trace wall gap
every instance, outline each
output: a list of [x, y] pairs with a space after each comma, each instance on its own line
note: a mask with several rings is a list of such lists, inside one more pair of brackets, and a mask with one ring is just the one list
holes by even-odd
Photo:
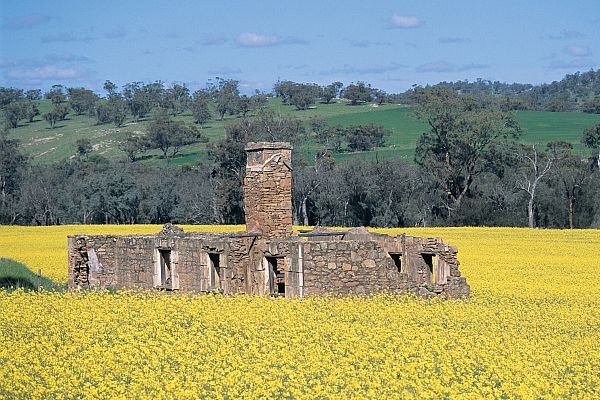
[[435, 255], [430, 253], [428, 254], [422, 254], [422, 257], [426, 264], [430, 273], [431, 281], [431, 283], [435, 285], [436, 284], [435, 267], [434, 269], [435, 263]]
[[216, 253], [208, 253], [209, 258], [210, 270], [210, 290], [217, 291], [222, 291], [222, 286], [221, 282], [222, 280], [222, 270], [220, 264], [220, 254]]
[[392, 259], [396, 267], [398, 272], [400, 273], [404, 272], [404, 268], [402, 260], [402, 253], [389, 253], [389, 255]]
[[160, 263], [160, 286], [165, 289], [172, 289], [172, 272], [171, 253], [171, 249], [159, 249]]
[[285, 282], [284, 257], [269, 257], [265, 256], [268, 265], [269, 283], [269, 289], [270, 295], [277, 297], [280, 296], [285, 296]]

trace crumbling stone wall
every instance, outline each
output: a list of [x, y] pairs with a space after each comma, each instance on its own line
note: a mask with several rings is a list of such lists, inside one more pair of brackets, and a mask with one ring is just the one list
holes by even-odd
[[84, 237], [68, 237], [68, 244], [69, 251], [68, 258], [68, 286], [71, 288], [84, 288], [89, 289], [90, 285], [89, 281], [90, 265], [88, 253], [87, 243]]
[[303, 280], [302, 273], [302, 251], [301, 246], [304, 241], [299, 241], [292, 237], [282, 240], [258, 240], [252, 250], [250, 277], [251, 275], [251, 289], [249, 293], [261, 295], [269, 295], [271, 289], [269, 285], [269, 271], [267, 257], [275, 258], [279, 260], [278, 265], [278, 269], [285, 274], [285, 297], [303, 297], [302, 284]]
[[[155, 239], [150, 236], [133, 236], [129, 237], [115, 236], [112, 239], [114, 243], [114, 255], [112, 261], [107, 257], [108, 254], [99, 257], [102, 262], [102, 273], [108, 274], [112, 277], [110, 285], [116, 288], [133, 287], [153, 287], [148, 285], [153, 283], [153, 260], [155, 245]], [[107, 286], [101, 283], [101, 287]]]
[[68, 283], [70, 288], [78, 288], [87, 289], [99, 287], [111, 287], [115, 286], [118, 280], [115, 275], [116, 251], [116, 245], [119, 237], [109, 236], [74, 236], [68, 238], [69, 250], [69, 261], [68, 265], [69, 277]]
[[[421, 288], [419, 294], [423, 295], [436, 294], [443, 294], [452, 297], [468, 297], [470, 293], [470, 288], [465, 278], [461, 276], [459, 269], [458, 252], [457, 248], [446, 244], [439, 238], [429, 238], [406, 236], [402, 236], [398, 237], [403, 244], [404, 250], [407, 255], [406, 260], [409, 278], [417, 283]], [[424, 255], [435, 256], [435, 261], [432, 269], [423, 258]]]
[[95, 289], [135, 287], [151, 289], [157, 287], [157, 276], [160, 260], [159, 250], [169, 251], [171, 256], [171, 267], [175, 278], [170, 288], [191, 291], [207, 291], [212, 290], [209, 283], [210, 267], [208, 254], [219, 254], [221, 262], [219, 268], [221, 275], [221, 291], [228, 293], [245, 292], [245, 279], [249, 257], [248, 246], [251, 238], [245, 237], [236, 238], [223, 235], [170, 233], [154, 235], [139, 235], [117, 236], [102, 235], [94, 236], [69, 236], [69, 287], [75, 289]]
[[248, 158], [244, 188], [247, 232], [235, 234], [184, 233], [182, 229], [167, 223], [157, 235], [113, 236], [109, 235], [69, 237], [69, 287], [75, 289], [139, 287], [137, 288], [209, 292], [285, 295], [291, 297], [331, 294], [368, 294], [381, 291], [402, 292], [408, 291], [426, 297], [439, 295], [457, 297], [468, 297], [469, 286], [460, 274], [456, 248], [443, 243], [440, 238], [424, 238], [401, 235], [395, 237], [371, 233], [365, 228], [355, 228], [348, 231], [317, 229], [297, 235], [292, 234], [291, 173], [291, 146], [287, 143], [249, 143], [246, 147]]
[[232, 293], [252, 293], [252, 253], [257, 241], [258, 236], [252, 235], [243, 235], [234, 235], [227, 239], [229, 244], [228, 263], [231, 265], [232, 271], [230, 286]]
[[278, 142], [272, 143], [262, 142], [258, 143], [250, 143], [246, 146], [247, 156], [247, 163], [244, 184], [244, 203], [247, 231], [261, 233], [261, 237], [266, 239], [289, 237], [292, 233], [292, 202], [291, 147], [289, 143]]
[[291, 296], [334, 294], [369, 294], [381, 291], [402, 292], [411, 292], [426, 297], [440, 295], [454, 297], [468, 297], [470, 289], [464, 277], [461, 276], [458, 268], [457, 249], [444, 243], [440, 238], [425, 238], [400, 235], [393, 237], [369, 232], [364, 228], [356, 228], [342, 232], [319, 228], [304, 234], [305, 238], [291, 238], [266, 242], [260, 251], [265, 255], [285, 256], [289, 260], [286, 264], [286, 273], [290, 273], [290, 278], [286, 277], [286, 282], [292, 289]]
[[151, 236], [122, 236], [98, 235], [96, 236], [79, 236], [69, 237], [69, 287], [81, 289], [139, 287], [152, 288], [153, 260], [153, 253], [155, 249], [155, 239]]
[[342, 294], [368, 294], [386, 290], [394, 292], [415, 289], [408, 281], [407, 273], [400, 273], [391, 259], [382, 251], [382, 247], [375, 241], [333, 240], [335, 241], [310, 241], [303, 244], [304, 290], [305, 295]]

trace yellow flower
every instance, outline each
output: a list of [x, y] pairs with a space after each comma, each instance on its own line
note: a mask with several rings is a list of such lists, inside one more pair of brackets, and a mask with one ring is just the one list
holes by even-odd
[[[596, 399], [600, 390], [600, 283], [597, 273], [600, 231], [588, 230], [563, 231], [510, 228], [438, 228], [379, 230], [385, 233], [440, 237], [458, 248], [462, 271], [472, 288], [471, 300], [427, 301], [411, 296], [376, 295], [372, 297], [275, 299], [239, 295], [227, 297], [143, 292], [46, 293], [0, 290], [0, 398], [112, 399], [139, 398], [214, 398], [218, 399], [265, 398], [346, 399], [350, 398], [465, 399], [498, 398], [561, 398]], [[39, 268], [55, 280], [66, 282], [66, 235], [81, 233], [156, 233], [160, 226], [69, 226], [65, 227], [0, 227], [0, 256], [16, 259], [35, 271]], [[188, 230], [244, 230], [240, 227], [184, 227]]]

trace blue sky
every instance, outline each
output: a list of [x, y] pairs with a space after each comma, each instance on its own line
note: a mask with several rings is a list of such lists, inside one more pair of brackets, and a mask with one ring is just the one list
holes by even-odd
[[0, 0], [0, 86], [47, 89], [53, 84], [89, 87], [102, 93], [102, 83], [108, 79], [120, 85], [135, 81], [149, 82], [157, 80], [185, 83], [192, 89], [203, 88], [208, 80], [217, 76], [239, 80], [245, 93], [256, 89], [268, 91], [278, 79], [325, 84], [338, 80], [346, 84], [361, 80], [390, 92], [404, 91], [414, 84], [432, 84], [440, 81], [481, 78], [508, 82], [541, 83], [560, 79], [566, 74], [600, 67], [600, 4], [599, 0], [563, 1], [487, 1], [382, 1], [377, 0], [311, 1], [161, 1], [157, 0], [135, 1], [60, 1], [18, 1]]

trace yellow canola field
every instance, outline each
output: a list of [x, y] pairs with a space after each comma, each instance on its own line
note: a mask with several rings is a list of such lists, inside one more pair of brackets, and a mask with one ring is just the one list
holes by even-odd
[[[383, 232], [443, 237], [445, 241], [458, 246], [462, 272], [473, 289], [471, 301], [426, 301], [408, 296], [381, 295], [359, 298], [274, 299], [245, 296], [221, 297], [122, 292], [118, 293], [29, 293], [0, 291], [0, 398], [232, 398], [302, 398], [343, 399], [350, 398], [465, 399], [494, 398], [517, 399], [596, 399], [600, 397], [600, 241], [600, 231], [588, 230], [565, 231], [507, 228], [388, 229]], [[0, 256], [17, 259], [35, 270], [41, 266], [57, 279], [66, 280], [66, 235], [85, 228], [85, 233], [147, 233], [159, 231], [158, 226], [27, 228], [0, 227]]]

